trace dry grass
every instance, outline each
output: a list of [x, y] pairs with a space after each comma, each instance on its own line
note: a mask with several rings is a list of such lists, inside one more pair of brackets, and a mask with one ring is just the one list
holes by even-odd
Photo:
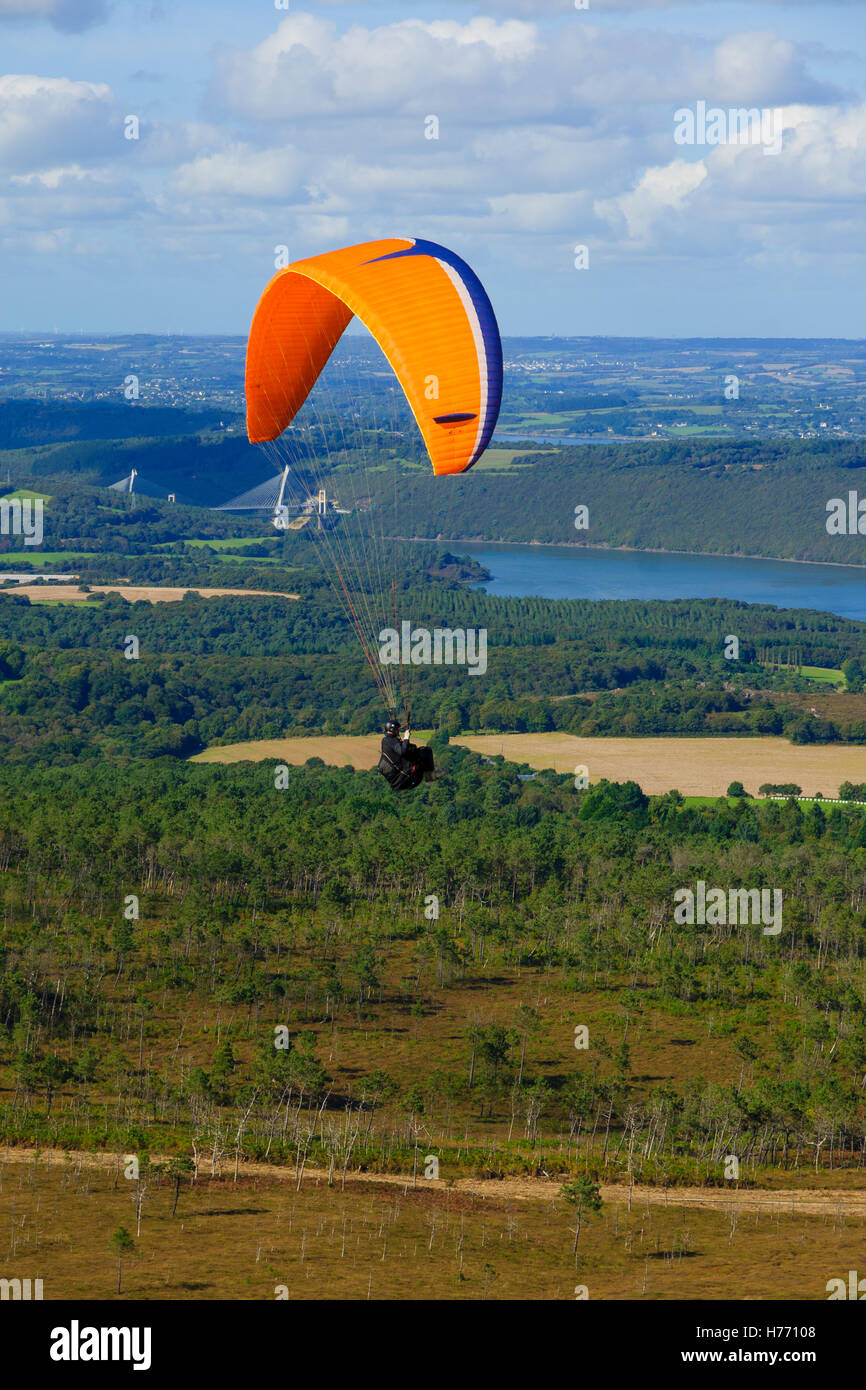
[[[144, 601], [153, 603], [166, 602], [179, 602], [190, 592], [205, 598], [244, 597], [256, 596], [279, 597], [296, 600], [300, 595], [291, 593], [238, 589], [191, 588], [160, 586], [113, 585], [94, 585], [89, 586], [89, 592], [101, 594], [118, 593], [129, 602]], [[25, 584], [9, 588], [1, 592], [27, 596], [33, 602], [72, 602], [87, 601], [89, 594], [76, 585], [54, 584]]]
[[615, 781], [635, 780], [647, 794], [660, 794], [675, 788], [685, 795], [722, 796], [734, 779], [742, 782], [746, 790], [756, 795], [761, 784], [793, 782], [801, 786], [806, 797], [819, 791], [830, 798], [836, 796], [841, 782], [866, 780], [866, 746], [796, 746], [779, 737], [740, 738], [726, 737], [581, 738], [560, 733], [466, 736], [452, 740], [488, 756], [501, 753], [510, 760], [569, 774], [579, 765], [588, 767], [591, 783], [603, 778]]
[[376, 767], [380, 754], [381, 735], [336, 737], [318, 736], [251, 741], [212, 747], [193, 757], [191, 761], [210, 763], [226, 763], [272, 761], [300, 767], [311, 757], [318, 757], [328, 764], [339, 767], [349, 765], [359, 769]]
[[807, 713], [814, 710], [819, 718], [829, 719], [842, 726], [850, 722], [858, 722], [866, 720], [866, 694], [830, 689], [819, 686], [807, 693], [783, 692], [767, 692], [771, 701], [796, 707]]
[[[733, 1192], [722, 1211], [699, 1210], [658, 1193], [653, 1205], [636, 1192], [629, 1211], [626, 1192], [583, 1225], [577, 1269], [571, 1251], [571, 1213], [562, 1201], [517, 1201], [503, 1194], [484, 1198], [455, 1191], [348, 1181], [345, 1191], [308, 1179], [299, 1193], [289, 1173], [287, 1182], [261, 1177], [201, 1181], [193, 1188], [183, 1186], [176, 1217], [170, 1216], [173, 1194], [168, 1184], [151, 1186], [135, 1255], [125, 1260], [122, 1300], [272, 1300], [283, 1285], [292, 1300], [502, 1300], [572, 1301], [577, 1285], [586, 1285], [591, 1299], [622, 1300], [742, 1299], [825, 1300], [826, 1282], [862, 1265], [864, 1223], [835, 1209], [821, 1216], [752, 1210]], [[96, 1169], [70, 1158], [63, 1168], [30, 1162], [0, 1165], [0, 1278], [43, 1278], [45, 1299], [115, 1299], [117, 1261], [106, 1247], [113, 1231], [123, 1224], [135, 1238], [134, 1185], [122, 1176], [113, 1157]]]
[[[731, 782], [738, 779], [755, 796], [763, 783], [797, 783], [808, 797], [818, 792], [834, 798], [842, 781], [866, 781], [866, 746], [796, 746], [779, 737], [618, 738], [614, 737], [581, 738], [562, 733], [463, 736], [451, 740], [486, 756], [503, 754], [508, 760], [571, 774], [579, 764], [588, 767], [591, 783], [603, 778], [616, 781], [635, 780], [647, 794], [661, 794], [675, 787], [685, 795], [723, 796]], [[357, 737], [308, 737], [253, 741], [211, 748], [196, 756], [195, 761], [227, 763], [272, 760], [298, 766], [315, 755], [331, 765], [371, 769], [378, 761], [380, 736]]]

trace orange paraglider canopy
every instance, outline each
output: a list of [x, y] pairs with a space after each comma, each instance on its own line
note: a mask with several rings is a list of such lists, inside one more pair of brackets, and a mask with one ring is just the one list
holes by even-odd
[[496, 319], [484, 288], [470, 267], [447, 248], [422, 240], [390, 239], [358, 245], [296, 262], [274, 275], [261, 297], [251, 325], [246, 362], [247, 429], [251, 443], [274, 440], [285, 430], [304, 403], [352, 317], [357, 315], [376, 339], [395, 372], [420, 429], [436, 474], [456, 474], [471, 468], [487, 446], [496, 423], [502, 396], [502, 349]]

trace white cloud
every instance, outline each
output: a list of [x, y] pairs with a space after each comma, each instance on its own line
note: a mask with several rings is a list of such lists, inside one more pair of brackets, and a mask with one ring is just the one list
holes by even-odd
[[197, 121], [173, 122], [162, 120], [147, 124], [143, 132], [140, 148], [136, 150], [136, 159], [143, 166], [165, 166], [173, 170], [181, 164], [194, 161], [223, 150], [232, 143], [232, 138], [224, 128], [212, 122]]
[[502, 196], [492, 196], [489, 201], [495, 224], [512, 231], [549, 233], [560, 231], [568, 233], [584, 224], [590, 208], [589, 194], [582, 192], [571, 193], [550, 191], [542, 193], [513, 193]]
[[0, 76], [0, 167], [14, 171], [40, 168], [70, 158], [79, 160], [100, 159], [110, 153], [120, 153], [124, 144], [121, 112], [108, 85], [58, 78], [47, 78], [30, 75]]
[[[136, 144], [122, 139], [124, 110], [108, 87], [92, 82], [26, 77], [0, 79], [0, 165], [10, 173], [0, 219], [27, 238], [75, 230], [74, 245], [97, 239], [100, 217], [120, 243], [126, 217], [146, 256], [211, 261], [222, 256], [268, 263], [277, 243], [288, 242], [294, 256], [382, 234], [426, 235], [463, 249], [470, 258], [483, 246], [507, 264], [535, 263], [571, 272], [570, 247], [585, 240], [604, 257], [641, 263], [714, 260], [734, 264], [780, 254], [791, 266], [809, 260], [819, 231], [845, 255], [864, 237], [862, 191], [866, 184], [866, 107], [852, 108], [810, 75], [815, 52], [766, 29], [711, 41], [690, 33], [600, 25], [568, 4], [569, 18], [555, 26], [531, 22], [550, 12], [541, 1], [523, 8], [514, 0], [509, 18], [475, 17], [452, 2], [450, 19], [355, 23], [347, 4], [339, 14], [343, 27], [317, 14], [291, 13], [262, 44], [220, 52], [202, 121], [171, 121], [161, 103]], [[673, 142], [674, 110], [702, 99], [719, 106], [785, 107], [783, 153], [770, 159], [759, 149], [725, 146], [684, 152]], [[440, 115], [440, 140], [424, 139], [424, 117]]]
[[145, 211], [148, 202], [135, 182], [116, 175], [113, 171], [85, 169], [74, 164], [29, 174], [13, 176], [8, 182], [8, 194], [5, 200], [6, 220], [20, 229], [54, 231], [69, 223], [103, 223], [109, 221], [125, 221]]
[[[728, 105], [809, 106], [838, 95], [814, 83], [799, 47], [771, 31], [732, 34], [717, 42], [669, 31], [624, 31], [591, 23], [591, 14], [552, 29], [521, 21], [480, 18], [386, 22], [377, 27], [353, 24], [341, 31], [330, 19], [294, 12], [256, 47], [221, 54], [219, 79], [211, 90], [212, 116], [221, 106], [260, 127], [263, 145], [272, 146], [276, 126], [308, 155], [307, 184], [314, 182], [329, 213], [354, 216], [358, 236], [390, 224], [479, 227], [486, 217], [495, 233], [548, 237], [594, 234], [625, 246], [646, 245], [702, 218], [744, 177], [741, 164], [726, 171], [724, 151], [699, 164], [682, 159], [673, 143], [673, 110], [701, 99]], [[276, 151], [261, 152], [241, 195], [254, 201], [257, 177], [263, 203], [283, 195], [285, 174]], [[239, 184], [225, 155], [194, 162], [195, 178], [237, 197]], [[424, 116], [440, 115], [440, 141], [423, 139]]]
[[213, 108], [270, 126], [276, 121], [304, 121], [305, 134], [337, 116], [356, 122], [376, 115], [392, 133], [404, 119], [436, 114], [445, 126], [530, 121], [598, 126], [608, 114], [621, 126], [646, 124], [642, 106], [668, 103], [675, 107], [696, 99], [764, 105], [835, 100], [840, 93], [810, 77], [797, 46], [769, 31], [731, 35], [715, 45], [700, 38], [661, 30], [625, 31], [597, 25], [583, 17], [548, 30], [518, 19], [406, 20], [370, 27], [354, 24], [341, 33], [333, 22], [303, 12], [285, 18], [268, 38], [251, 49], [224, 52], [218, 59], [220, 74], [209, 92]]
[[785, 113], [794, 130], [786, 146], [780, 170], [785, 173], [789, 167], [796, 170], [801, 191], [811, 198], [854, 199], [861, 203], [866, 185], [866, 103], [852, 109], [799, 109]]
[[754, 104], [755, 94], [759, 92], [761, 104], [766, 105], [790, 101], [794, 92], [800, 100], [821, 99], [822, 93], [808, 74], [801, 56], [791, 41], [771, 31], [734, 34], [724, 39], [716, 46], [706, 77], [708, 92], [715, 101]]
[[796, 107], [783, 109], [784, 138], [780, 155], [765, 158], [761, 150], [738, 146], [721, 146], [706, 157], [717, 201], [733, 217], [772, 217], [774, 207], [779, 221], [789, 227], [800, 220], [811, 222], [816, 215], [830, 217], [846, 203], [862, 217], [863, 190], [866, 185], [866, 104], [853, 108]]
[[299, 188], [306, 163], [293, 149], [286, 147], [257, 150], [244, 143], [234, 143], [217, 152], [203, 156], [181, 166], [174, 175], [173, 186], [187, 198], [216, 199], [253, 199], [263, 202], [286, 198]]
[[780, 154], [767, 157], [760, 146], [730, 144], [704, 149], [699, 162], [674, 161], [664, 166], [645, 169], [631, 190], [595, 202], [595, 210], [617, 236], [625, 235], [636, 246], [670, 250], [674, 239], [706, 257], [738, 255], [755, 263], [768, 263], [775, 249], [792, 265], [827, 259], [835, 246], [853, 252], [857, 235], [863, 241], [863, 189], [866, 185], [866, 104], [855, 108], [791, 107], [783, 110], [784, 138]]
[[616, 228], [621, 221], [625, 222], [629, 238], [638, 241], [646, 241], [654, 225], [663, 214], [670, 212], [680, 212], [689, 196], [705, 182], [708, 169], [703, 161], [689, 163], [683, 160], [677, 160], [666, 166], [647, 169], [642, 175], [634, 189], [615, 198], [596, 201], [595, 210], [599, 216], [608, 221]]
[[273, 35], [254, 48], [222, 56], [221, 79], [213, 94], [237, 114], [266, 122], [281, 118], [350, 115], [355, 119], [370, 113], [435, 112], [457, 95], [467, 109], [478, 109], [489, 97], [487, 86], [492, 73], [507, 88], [516, 86], [538, 49], [535, 26], [517, 20], [498, 22], [480, 16], [463, 25], [455, 21], [406, 20], [372, 29], [354, 26], [342, 33], [330, 22], [299, 12], [282, 21]]

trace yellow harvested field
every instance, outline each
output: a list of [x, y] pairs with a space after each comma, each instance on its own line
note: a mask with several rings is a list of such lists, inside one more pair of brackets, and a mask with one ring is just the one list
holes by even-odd
[[[743, 738], [580, 738], [560, 733], [454, 736], [451, 741], [488, 756], [503, 754], [508, 760], [571, 774], [579, 764], [587, 767], [591, 783], [604, 778], [615, 781], [635, 780], [647, 794], [660, 794], [675, 788], [687, 796], [723, 796], [732, 781], [739, 781], [755, 796], [763, 783], [797, 783], [808, 797], [820, 792], [827, 798], [836, 797], [843, 781], [866, 782], [866, 746], [796, 746], [779, 737]], [[274, 761], [299, 766], [313, 755], [334, 766], [374, 767], [379, 758], [379, 736], [321, 737], [316, 736], [244, 742], [209, 749], [192, 759], [199, 762]]]
[[[90, 585], [90, 592], [99, 594], [118, 593], [130, 602], [145, 601], [153, 603], [164, 602], [179, 602], [190, 592], [205, 598], [233, 596], [246, 597], [254, 596], [279, 597], [295, 600], [299, 599], [299, 594], [241, 589], [226, 589], [123, 585], [94, 585]], [[33, 602], [67, 602], [86, 601], [89, 594], [76, 585], [56, 584], [24, 585], [7, 588], [1, 592], [26, 596]]]
[[213, 747], [193, 757], [191, 761], [210, 763], [235, 763], [245, 761], [272, 761], [300, 767], [311, 757], [319, 757], [328, 765], [340, 767], [350, 765], [358, 769], [375, 767], [379, 759], [381, 735], [365, 736], [317, 736], [253, 741]]
[[685, 795], [706, 796], [724, 795], [731, 782], [737, 780], [754, 796], [763, 783], [796, 783], [807, 797], [819, 792], [828, 798], [836, 796], [843, 781], [866, 782], [866, 746], [813, 745], [797, 746], [780, 737], [718, 737], [582, 738], [560, 733], [469, 736], [451, 740], [488, 756], [502, 753], [509, 760], [570, 774], [579, 764], [587, 767], [591, 783], [603, 778], [613, 781], [635, 780], [647, 794], [660, 794], [675, 788]]

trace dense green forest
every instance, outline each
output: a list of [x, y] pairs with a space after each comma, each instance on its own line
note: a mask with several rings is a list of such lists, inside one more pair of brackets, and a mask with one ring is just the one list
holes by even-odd
[[[382, 484], [379, 502], [395, 535], [408, 534], [404, 522], [411, 523], [415, 535], [478, 540], [603, 545], [862, 564], [866, 561], [865, 535], [829, 535], [827, 503], [855, 491], [866, 501], [866, 454], [859, 441], [756, 441], [635, 442], [564, 448], [491, 475], [480, 473], [438, 480], [413, 473], [410, 494], [395, 516], [393, 494]], [[575, 508], [589, 507], [589, 529], [575, 530]], [[353, 482], [356, 493], [370, 485], [363, 473]]]
[[[205, 768], [162, 761], [90, 769], [0, 768], [0, 889], [2, 900], [0, 1015], [1, 1141], [188, 1155], [191, 1144], [255, 1157], [405, 1168], [418, 1141], [449, 1159], [449, 1171], [590, 1171], [654, 1182], [688, 1178], [721, 1183], [723, 1155], [739, 1154], [747, 1184], [769, 1168], [820, 1175], [862, 1167], [866, 1142], [866, 808], [732, 800], [693, 810], [675, 793], [649, 800], [634, 783], [575, 792], [571, 780], [547, 772], [523, 781], [516, 767], [439, 745], [450, 779], [409, 799], [395, 798], [377, 775], [307, 765], [278, 792], [270, 767]], [[698, 880], [782, 892], [783, 930], [771, 938], [754, 925], [674, 925], [674, 893]], [[589, 1047], [575, 1052], [575, 1026], [589, 1027]], [[274, 1046], [282, 1026], [289, 1045]]]
[[[186, 571], [173, 558], [144, 558], [145, 576], [125, 562], [129, 578], [171, 583], [238, 584], [299, 593], [300, 597], [204, 599], [192, 594], [177, 604], [129, 603], [118, 595], [95, 596], [78, 605], [42, 605], [11, 593], [0, 599], [6, 675], [0, 674], [0, 747], [6, 760], [68, 760], [110, 754], [189, 756], [210, 744], [291, 734], [372, 732], [382, 724], [382, 706], [346, 617], [329, 583], [314, 571], [269, 569], [249, 578], [251, 566], [199, 562], [197, 550]], [[399, 612], [417, 625], [487, 629], [489, 669], [480, 679], [458, 665], [408, 668], [407, 692], [415, 725], [453, 733], [469, 730], [539, 731], [557, 729], [579, 734], [737, 733], [785, 735], [796, 742], [866, 741], [866, 704], [849, 696], [839, 717], [811, 713], [808, 679], [796, 675], [800, 663], [857, 671], [866, 665], [866, 627], [844, 619], [712, 600], [675, 602], [514, 600], [491, 597], [450, 581], [420, 584], [416, 576], [399, 591]], [[724, 641], [729, 632], [741, 636], [740, 661], [724, 659]], [[130, 632], [140, 640], [140, 658], [127, 661], [123, 647]], [[758, 664], [758, 651], [790, 665], [774, 671]]]
[[64, 401], [0, 400], [0, 452], [74, 441], [119, 440], [132, 436], [156, 438], [165, 435], [176, 436], [214, 429], [234, 418], [230, 414], [216, 409], [198, 410], [164, 406], [148, 406], [137, 402], [86, 404]]

